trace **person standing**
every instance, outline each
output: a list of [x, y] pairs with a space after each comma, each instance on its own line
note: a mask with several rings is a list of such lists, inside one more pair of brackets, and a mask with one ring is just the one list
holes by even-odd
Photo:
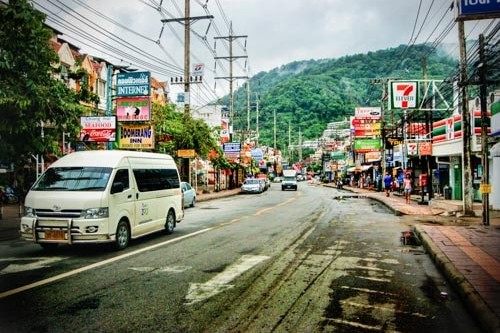
[[383, 180], [384, 182], [384, 186], [387, 198], [388, 196], [389, 198], [390, 194], [391, 188], [393, 180], [391, 174], [390, 176], [389, 172], [386, 172], [386, 173]]
[[405, 198], [406, 198], [406, 203], [410, 205], [410, 201], [412, 189], [412, 181], [411, 176], [410, 174], [406, 174], [406, 176], [403, 182]]

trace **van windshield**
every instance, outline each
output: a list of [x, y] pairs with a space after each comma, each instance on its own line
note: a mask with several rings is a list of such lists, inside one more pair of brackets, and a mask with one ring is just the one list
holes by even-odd
[[106, 187], [108, 181], [113, 168], [99, 167], [54, 167], [48, 169], [33, 186], [31, 190], [40, 191], [103, 191]]

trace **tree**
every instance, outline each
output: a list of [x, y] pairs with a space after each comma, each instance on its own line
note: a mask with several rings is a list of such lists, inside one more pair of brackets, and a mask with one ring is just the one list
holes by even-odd
[[[0, 150], [0, 159], [7, 161], [16, 161], [16, 170], [21, 169], [32, 154], [38, 154], [54, 152], [58, 149], [57, 143], [60, 139], [63, 132], [75, 132], [79, 126], [79, 117], [82, 108], [79, 104], [76, 94], [53, 76], [54, 67], [58, 62], [58, 56], [50, 46], [49, 42], [53, 32], [44, 25], [45, 15], [37, 11], [25, 0], [11, 0], [8, 4], [0, 7], [0, 125], [0, 139], [2, 143]], [[45, 127], [42, 134], [42, 122]]]

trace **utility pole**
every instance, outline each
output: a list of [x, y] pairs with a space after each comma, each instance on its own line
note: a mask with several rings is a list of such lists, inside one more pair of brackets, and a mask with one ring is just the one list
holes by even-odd
[[300, 126], [299, 129], [299, 150], [298, 157], [299, 161], [302, 161], [302, 136]]
[[460, 71], [459, 82], [461, 98], [462, 131], [463, 149], [462, 159], [463, 171], [463, 212], [465, 216], [473, 216], [473, 205], [471, 169], [471, 117], [468, 105], [467, 80], [467, 65], [466, 44], [466, 40], [464, 28], [464, 21], [460, 19], [458, 21], [459, 42], [460, 50]]
[[256, 147], [259, 147], [259, 97], [257, 93], [255, 94], [256, 96], [256, 136], [257, 138], [256, 143]]
[[248, 56], [233, 56], [233, 41], [234, 41], [240, 38], [247, 38], [247, 35], [233, 35], [232, 23], [231, 21], [230, 27], [229, 36], [214, 37], [215, 40], [220, 39], [228, 41], [229, 45], [229, 56], [223, 57], [216, 57], [213, 59], [224, 59], [229, 61], [229, 77], [215, 77], [215, 79], [225, 79], [229, 80], [229, 87], [230, 93], [229, 92], [230, 125], [230, 141], [232, 141], [232, 128], [234, 125], [234, 110], [233, 81], [236, 79], [248, 79], [248, 76], [233, 76], [233, 63], [235, 59], [246, 58]]
[[274, 143], [273, 148], [275, 153], [277, 148], [276, 137], [276, 110], [277, 109], [273, 108], [273, 123], [274, 139]]
[[249, 134], [250, 130], [250, 106], [251, 108], [250, 99], [250, 79], [248, 79], [247, 82], [247, 130], [247, 134]]
[[480, 63], [479, 68], [481, 116], [481, 142], [482, 158], [483, 172], [481, 185], [482, 189], [482, 221], [484, 225], [490, 225], [489, 216], [489, 171], [488, 148], [488, 137], [487, 132], [488, 128], [487, 107], [487, 84], [486, 80], [487, 66], [487, 61], [485, 55], [485, 44], [484, 35], [480, 33], [479, 40], [479, 51]]
[[190, 70], [190, 32], [191, 22], [195, 22], [202, 19], [213, 19], [213, 15], [203, 16], [190, 17], [190, 0], [185, 0], [185, 9], [184, 18], [164, 19], [160, 21], [164, 23], [173, 22], [183, 22], [184, 28], [184, 80], [184, 94], [185, 92], [184, 101], [184, 113], [188, 116], [190, 113], [190, 85], [191, 81]]
[[[425, 158], [426, 162], [427, 174], [427, 185], [426, 183], [429, 203], [433, 196], [432, 177], [433, 177], [432, 172], [430, 165], [430, 158], [426, 154]], [[425, 132], [428, 136], [429, 139], [432, 143], [432, 114], [433, 110], [429, 111], [424, 111], [425, 119]], [[424, 85], [424, 91], [427, 91], [427, 63], [425, 55], [422, 59], [422, 65]], [[424, 109], [428, 109], [429, 103], [428, 99], [425, 102]], [[424, 203], [424, 188], [422, 188], [422, 198], [421, 202]], [[433, 99], [435, 98], [433, 93]]]

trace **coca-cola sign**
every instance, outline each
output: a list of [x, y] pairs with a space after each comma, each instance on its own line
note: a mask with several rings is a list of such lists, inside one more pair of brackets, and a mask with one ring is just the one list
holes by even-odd
[[112, 142], [116, 141], [116, 117], [112, 116], [108, 117], [81, 117], [81, 124], [82, 128], [80, 134], [80, 141], [89, 142]]

